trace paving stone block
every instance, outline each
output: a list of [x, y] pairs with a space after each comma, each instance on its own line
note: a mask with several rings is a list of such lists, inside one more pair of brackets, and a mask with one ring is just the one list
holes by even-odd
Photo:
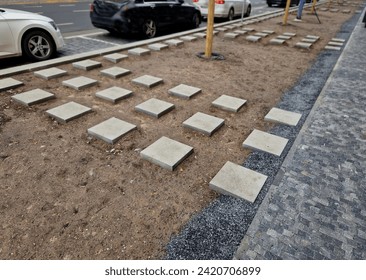
[[283, 45], [286, 41], [287, 40], [283, 40], [274, 38], [275, 39], [271, 39], [269, 42], [270, 44], [275, 45]]
[[233, 26], [237, 27], [241, 27], [245, 24], [241, 23], [235, 23], [237, 24], [233, 24]]
[[239, 35], [239, 34], [231, 32], [227, 33], [225, 33], [224, 36], [224, 38], [229, 39], [234, 39], [238, 37]]
[[125, 135], [136, 128], [136, 125], [129, 123], [114, 117], [113, 117], [109, 119], [92, 127], [87, 130], [89, 135], [93, 136], [108, 143], [113, 144]]
[[319, 36], [311, 35], [306, 35], [305, 38], [312, 39], [316, 39], [317, 40], [321, 38]]
[[272, 108], [268, 114], [263, 118], [267, 121], [269, 121], [283, 124], [292, 126], [296, 126], [299, 121], [300, 120], [302, 115], [298, 113], [288, 111], [277, 108]]
[[168, 90], [169, 94], [185, 99], [189, 99], [196, 95], [197, 94], [201, 93], [203, 91], [199, 88], [190, 86], [183, 84], [181, 84], [177, 86]]
[[96, 96], [107, 101], [114, 103], [116, 103], [121, 100], [129, 97], [132, 96], [133, 92], [129, 90], [123, 88], [117, 87], [113, 87], [100, 91], [96, 93]]
[[243, 31], [252, 32], [256, 30], [253, 28], [247, 27], [242, 28]]
[[132, 82], [138, 85], [145, 86], [143, 87], [151, 88], [160, 84], [161, 83], [163, 83], [163, 79], [156, 77], [148, 75], [145, 75], [141, 76], [132, 80]]
[[233, 33], [236, 33], [240, 35], [244, 35], [244, 34], [248, 33], [248, 31], [240, 30], [234, 30]]
[[142, 48], [138, 47], [138, 48], [129, 49], [128, 51], [128, 55], [129, 54], [137, 56], [142, 56], [149, 55], [151, 53], [149, 49]]
[[341, 49], [341, 47], [332, 46], [326, 45], [325, 48], [327, 50], [333, 50], [340, 51]]
[[310, 49], [310, 48], [312, 45], [312, 43], [298, 42], [295, 44], [295, 48], [296, 47], [304, 49]]
[[202, 32], [197, 32], [199, 33], [195, 33], [191, 35], [199, 38], [206, 38], [206, 33]]
[[286, 36], [295, 37], [296, 35], [296, 33], [286, 32], [281, 35]]
[[199, 112], [198, 112], [191, 117], [185, 121], [183, 122], [183, 126], [202, 133], [205, 135], [210, 136], [222, 126], [224, 125], [224, 119], [219, 118]]
[[171, 39], [164, 42], [167, 44], [173, 46], [180, 46], [184, 44], [184, 41], [176, 39]]
[[283, 40], [288, 40], [292, 39], [292, 36], [280, 35], [276, 37], [276, 39]]
[[210, 182], [209, 185], [210, 188], [222, 194], [227, 195], [233, 196], [237, 198], [244, 199], [252, 203], [255, 201], [258, 195], [261, 190], [267, 179], [267, 176], [228, 161], [225, 164]]
[[212, 105], [221, 109], [232, 112], [237, 112], [239, 111], [241, 107], [245, 105], [246, 101], [245, 99], [238, 98], [226, 95], [222, 95], [214, 101], [213, 100]]
[[215, 28], [215, 30], [220, 31], [227, 31], [228, 29], [224, 27], [217, 27], [219, 28]]
[[329, 11], [333, 13], [335, 13], [339, 12], [339, 9], [334, 8], [329, 10]]
[[246, 41], [247, 40], [251, 42], [257, 42], [263, 38], [259, 36], [257, 36], [250, 35], [246, 37]]
[[62, 82], [62, 85], [78, 90], [79, 90], [93, 86], [97, 84], [99, 82], [95, 80], [87, 77], [81, 76], [79, 77], [73, 78]]
[[264, 38], [268, 36], [268, 34], [266, 33], [260, 32], [258, 32], [254, 34], [254, 36], [258, 36]]
[[231, 30], [237, 28], [235, 25], [226, 25], [225, 28], [228, 28], [226, 29]]
[[103, 56], [106, 60], [111, 61], [109, 62], [117, 63], [123, 60], [128, 58], [128, 55], [116, 53], [112, 53], [114, 54], [111, 54]]
[[243, 147], [246, 148], [250, 148], [261, 151], [267, 152], [274, 155], [279, 156], [281, 155], [288, 141], [288, 139], [274, 135], [254, 129], [252, 132], [243, 143]]
[[344, 43], [346, 40], [345, 39], [337, 38], [332, 38], [331, 41], [336, 42]]
[[197, 37], [191, 36], [183, 36], [179, 38], [180, 40], [185, 41], [192, 42], [197, 40]]
[[3, 91], [16, 88], [23, 85], [23, 82], [16, 80], [12, 78], [5, 78], [0, 80], [0, 92]]
[[171, 103], [161, 100], [154, 98], [152, 98], [148, 100], [136, 106], [135, 105], [135, 110], [157, 118], [158, 118], [174, 109], [175, 105]]
[[102, 75], [116, 79], [127, 75], [131, 73], [131, 71], [130, 70], [119, 67], [110, 67], [112, 68], [105, 69], [101, 71], [101, 73]]
[[332, 46], [342, 47], [343, 45], [343, 43], [342, 42], [338, 42], [330, 41], [330, 43], [329, 41], [327, 45]]
[[43, 79], [48, 80], [61, 77], [65, 75], [67, 75], [67, 71], [55, 67], [51, 67], [53, 68], [50, 68], [34, 72], [34, 74], [35, 76]]
[[304, 38], [300, 40], [302, 41], [300, 42], [309, 43], [316, 43], [317, 41], [317, 39]]
[[156, 44], [152, 44], [148, 45], [148, 48], [155, 51], [160, 51], [168, 48], [170, 47], [166, 44], [158, 43], [154, 43]]
[[83, 105], [79, 104], [75, 102], [71, 102], [64, 104], [54, 108], [47, 111], [46, 112], [49, 116], [55, 118], [58, 122], [63, 123], [65, 123], [82, 116], [92, 111], [92, 109]]
[[276, 33], [272, 30], [262, 30], [261, 33], [265, 33], [270, 35]]
[[86, 70], [84, 71], [89, 71], [93, 69], [101, 67], [103, 65], [100, 62], [88, 59], [81, 61], [72, 63], [73, 67], [77, 69]]
[[168, 138], [163, 136], [158, 140], [152, 144], [142, 151], [140, 152], [140, 156], [145, 159], [166, 169], [172, 171], [183, 161], [191, 154], [193, 153], [193, 148], [189, 146], [174, 140]]
[[41, 103], [51, 99], [55, 98], [54, 94], [48, 92], [41, 89], [35, 89], [30, 91], [29, 91], [19, 94], [13, 95], [11, 98], [15, 101], [24, 105], [29, 106], [39, 103]]

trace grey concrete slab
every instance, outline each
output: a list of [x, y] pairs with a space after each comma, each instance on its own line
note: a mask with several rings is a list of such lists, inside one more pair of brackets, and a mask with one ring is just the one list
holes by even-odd
[[243, 147], [246, 148], [251, 148], [257, 150], [262, 151], [279, 156], [281, 155], [288, 141], [288, 139], [271, 134], [258, 130], [254, 129], [252, 132], [243, 143]]
[[271, 30], [262, 30], [261, 33], [265, 33], [270, 35], [275, 33], [275, 31]]
[[234, 39], [238, 37], [239, 35], [238, 33], [230, 32], [226, 33], [224, 35], [225, 40], [226, 39]]
[[231, 30], [237, 28], [237, 26], [233, 25], [226, 25], [225, 28], [228, 28], [226, 29]]
[[295, 44], [295, 48], [296, 47], [304, 49], [310, 49], [310, 48], [312, 45], [312, 43], [298, 42]]
[[112, 68], [105, 69], [101, 71], [101, 73], [102, 75], [116, 79], [127, 75], [131, 73], [131, 71], [130, 70], [119, 67], [110, 67]]
[[247, 27], [242, 28], [243, 31], [252, 32], [256, 30], [253, 28]]
[[109, 62], [117, 63], [128, 58], [128, 55], [118, 53], [115, 53], [111, 54], [103, 56], [106, 60], [111, 61]]
[[335, 13], [339, 12], [339, 9], [335, 8], [328, 10], [333, 13]]
[[156, 43], [148, 45], [148, 48], [155, 51], [160, 51], [166, 49], [167, 49], [170, 47], [166, 44], [159, 43]]
[[212, 102], [212, 105], [221, 109], [232, 112], [238, 112], [242, 106], [244, 106], [247, 101], [247, 100], [239, 98], [226, 95], [221, 95], [221, 96]]
[[152, 52], [150, 50], [145, 48], [138, 47], [136, 48], [130, 49], [128, 50], [128, 54], [138, 56], [143, 56], [148, 55]]
[[113, 103], [117, 103], [119, 101], [127, 98], [132, 96], [133, 92], [129, 90], [123, 88], [117, 87], [114, 86], [98, 92], [95, 94], [96, 96], [97, 97]]
[[172, 171], [183, 161], [191, 154], [193, 153], [193, 148], [187, 145], [163, 136], [155, 142], [142, 151], [140, 152], [140, 156], [144, 159], [149, 161], [171, 171]]
[[175, 105], [171, 103], [161, 100], [154, 98], [152, 98], [148, 100], [136, 106], [135, 105], [135, 110], [142, 113], [152, 116], [156, 118], [160, 118], [163, 115], [169, 112], [175, 108]]
[[332, 46], [342, 47], [344, 44], [345, 43], [339, 42], [329, 41], [327, 45]]
[[263, 37], [250, 35], [246, 37], [246, 40], [252, 42], [257, 42], [261, 40], [262, 38]]
[[336, 42], [344, 43], [346, 40], [345, 39], [337, 38], [332, 38], [331, 41]]
[[199, 33], [195, 33], [191, 35], [199, 38], [206, 38], [206, 33], [202, 32], [197, 32]]
[[202, 92], [202, 90], [201, 89], [196, 87], [190, 86], [183, 84], [181, 84], [177, 86], [168, 90], [169, 94], [185, 99], [189, 99], [198, 94]]
[[312, 39], [320, 40], [319, 39], [321, 38], [319, 36], [313, 35], [306, 35], [305, 38]]
[[169, 39], [171, 40], [166, 40], [165, 43], [171, 46], [180, 46], [184, 44], [184, 41], [176, 39]]
[[224, 27], [217, 27], [219, 28], [215, 28], [215, 30], [220, 31], [227, 31], [228, 29]]
[[245, 24], [241, 23], [235, 23], [237, 24], [233, 24], [233, 26], [237, 27], [241, 27]]
[[19, 103], [24, 105], [29, 106], [47, 101], [51, 99], [55, 98], [55, 95], [49, 92], [45, 91], [41, 89], [36, 89], [29, 91], [19, 94], [13, 95], [11, 98], [15, 101]]
[[301, 118], [302, 115], [298, 113], [292, 112], [285, 110], [277, 108], [272, 108], [267, 115], [263, 118], [267, 121], [276, 122], [274, 123], [279, 123], [292, 126], [296, 126]]
[[234, 30], [233, 33], [236, 33], [240, 35], [244, 35], [244, 34], [248, 33], [248, 31], [240, 30]]
[[286, 32], [281, 35], [286, 36], [295, 37], [296, 35], [296, 33], [288, 32]]
[[317, 39], [304, 38], [300, 40], [302, 41], [300, 42], [308, 43], [312, 43], [312, 44], [317, 42]]
[[185, 121], [183, 122], [183, 126], [202, 133], [205, 135], [210, 136], [215, 132], [222, 126], [224, 125], [224, 119], [219, 118], [206, 114], [199, 112], [198, 112], [191, 117]]
[[51, 67], [53, 68], [50, 68], [34, 72], [34, 74], [35, 76], [43, 79], [48, 80], [61, 77], [67, 75], [67, 71], [60, 69], [56, 67]]
[[12, 78], [5, 78], [0, 80], [0, 92], [3, 91], [16, 88], [23, 85], [23, 82], [16, 80]]
[[197, 37], [193, 36], [190, 36], [186, 35], [188, 36], [183, 36], [179, 38], [180, 40], [185, 41], [192, 42], [197, 40]]
[[142, 76], [141, 76], [132, 80], [132, 82], [138, 85], [145, 86], [143, 87], [151, 88], [160, 84], [163, 83], [163, 79], [156, 77], [148, 75], [144, 75]]
[[78, 77], [63, 81], [62, 84], [63, 85], [77, 90], [81, 90], [95, 85], [99, 82], [98, 81], [87, 77], [81, 76], [79, 77]]
[[287, 40], [283, 40], [274, 38], [270, 40], [269, 43], [273, 45], [283, 45], [286, 41]]
[[129, 123], [114, 117], [113, 117], [109, 119], [92, 127], [87, 130], [88, 134], [94, 137], [104, 141], [108, 143], [113, 144], [125, 135], [136, 128], [136, 125]]
[[325, 48], [326, 50], [330, 50], [339, 51], [341, 50], [341, 47], [332, 46], [326, 45]]
[[72, 64], [74, 68], [83, 70], [88, 71], [97, 68], [101, 67], [103, 65], [100, 62], [88, 59], [85, 60], [76, 62], [72, 63]]
[[213, 190], [222, 194], [227, 195], [246, 200], [253, 203], [256, 199], [267, 179], [267, 176], [244, 167], [233, 163], [229, 161], [225, 163], [225, 164], [210, 182], [209, 187]]
[[276, 39], [283, 40], [288, 40], [292, 39], [292, 36], [280, 35], [276, 37]]
[[268, 36], [268, 34], [266, 33], [260, 32], [258, 32], [254, 34], [254, 36], [258, 36], [264, 38]]
[[75, 102], [69, 102], [67, 103], [59, 106], [52, 109], [46, 111], [46, 114], [55, 119], [59, 122], [61, 123], [65, 123], [82, 116], [92, 111], [92, 109], [83, 105], [79, 104]]

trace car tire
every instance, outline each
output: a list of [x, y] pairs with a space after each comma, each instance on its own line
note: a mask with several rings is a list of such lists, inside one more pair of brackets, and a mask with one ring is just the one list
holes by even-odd
[[244, 14], [245, 17], [249, 17], [251, 13], [251, 6], [250, 4], [247, 8], [245, 15]]
[[234, 11], [234, 10], [232, 7], [229, 11], [227, 19], [229, 20], [227, 21], [232, 21], [234, 18], [234, 14], [235, 16]]
[[143, 26], [143, 33], [144, 37], [149, 38], [154, 38], [156, 36], [157, 32], [157, 25], [155, 21], [151, 19], [148, 19], [144, 21]]
[[23, 36], [22, 43], [22, 50], [23, 54], [33, 61], [43, 61], [48, 59], [54, 56], [56, 51], [55, 43], [52, 38], [49, 34], [42, 30], [34, 30], [27, 33]]
[[193, 17], [192, 18], [192, 28], [194, 29], [199, 27], [200, 23], [200, 17], [198, 13], [194, 13]]

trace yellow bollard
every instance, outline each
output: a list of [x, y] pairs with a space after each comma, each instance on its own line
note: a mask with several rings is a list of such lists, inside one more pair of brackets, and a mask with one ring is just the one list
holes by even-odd
[[213, 36], [214, 16], [215, 4], [215, 0], [209, 0], [208, 13], [207, 22], [206, 41], [205, 56], [206, 58], [210, 58], [212, 54]]
[[287, 25], [288, 18], [290, 5], [291, 4], [291, 0], [287, 0], [286, 5], [285, 11], [283, 19], [283, 25]]

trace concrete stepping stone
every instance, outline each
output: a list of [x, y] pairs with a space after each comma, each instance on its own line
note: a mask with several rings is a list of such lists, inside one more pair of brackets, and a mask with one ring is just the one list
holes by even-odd
[[328, 8], [321, 8], [318, 10], [323, 11], [328, 11]]
[[113, 117], [109, 119], [92, 127], [87, 130], [88, 134], [94, 137], [104, 141], [108, 143], [113, 144], [125, 135], [136, 128], [136, 125], [129, 123], [114, 117]]
[[343, 45], [343, 43], [341, 42], [330, 41], [330, 43], [329, 41], [327, 45], [332, 46], [342, 47]]
[[312, 44], [317, 42], [317, 39], [304, 38], [300, 40], [302, 41], [300, 42], [308, 43], [312, 43]]
[[143, 86], [149, 88], [151, 88], [160, 84], [161, 83], [163, 83], [163, 79], [156, 77], [148, 75], [145, 75], [141, 76], [132, 80], [132, 82], [138, 85]]
[[97, 97], [110, 102], [115, 103], [123, 99], [125, 99], [132, 96], [133, 92], [129, 90], [123, 88], [117, 87], [114, 86], [98, 92], [95, 94], [96, 96]]
[[80, 61], [72, 63], [73, 67], [77, 69], [86, 70], [84, 71], [89, 71], [93, 69], [101, 67], [103, 65], [100, 62], [88, 59], [86, 60]]
[[330, 9], [329, 11], [333, 13], [335, 13], [339, 12], [339, 9], [333, 8], [335, 9]]
[[280, 35], [276, 37], [276, 39], [283, 40], [288, 40], [292, 39], [292, 36]]
[[135, 110], [142, 113], [152, 116], [156, 118], [160, 118], [163, 115], [169, 112], [175, 108], [175, 105], [171, 103], [161, 100], [154, 98], [152, 98], [148, 100], [136, 106], [135, 105]]
[[226, 25], [225, 28], [228, 28], [226, 29], [231, 30], [237, 28], [237, 26], [233, 25]]
[[262, 30], [261, 33], [265, 33], [270, 35], [276, 33], [272, 30]]
[[73, 78], [62, 82], [62, 85], [78, 90], [81, 90], [95, 85], [99, 82], [98, 81], [87, 77], [81, 76], [79, 77]]
[[206, 33], [202, 32], [197, 32], [199, 33], [195, 33], [191, 35], [199, 38], [206, 38]]
[[296, 35], [296, 33], [286, 32], [281, 35], [286, 36], [295, 37]]
[[295, 48], [296, 47], [304, 49], [310, 49], [310, 48], [312, 45], [312, 43], [298, 42], [295, 44]]
[[16, 80], [12, 78], [5, 78], [0, 80], [0, 93], [1, 91], [5, 91], [7, 90], [16, 88], [20, 86], [24, 85], [23, 82]]
[[317, 40], [321, 38], [319, 36], [311, 35], [306, 35], [305, 38], [312, 39], [316, 39]]
[[169, 39], [171, 40], [166, 40], [165, 43], [172, 46], [180, 46], [184, 44], [184, 41], [176, 39]]
[[149, 49], [142, 48], [138, 47], [138, 48], [129, 49], [128, 52], [128, 54], [136, 56], [142, 56], [149, 55], [151, 53]]
[[128, 58], [128, 55], [116, 53], [112, 53], [114, 54], [111, 54], [103, 56], [106, 60], [111, 61], [109, 62], [117, 63]]
[[21, 104], [28, 106], [30, 106], [35, 104], [44, 102], [49, 100], [55, 98], [55, 95], [41, 89], [35, 89], [30, 91], [29, 91], [19, 94], [13, 95], [11, 98], [15, 101]]
[[351, 10], [347, 9], [346, 10], [342, 10], [342, 13], [347, 14], [351, 13]]
[[189, 146], [179, 142], [163, 136], [155, 142], [142, 151], [140, 152], [140, 156], [144, 159], [149, 161], [171, 171], [172, 171], [191, 154], [193, 153], [193, 148]]
[[263, 37], [250, 35], [246, 37], [246, 40], [252, 42], [257, 42], [261, 40], [262, 38]]
[[65, 75], [67, 75], [67, 71], [55, 67], [51, 67], [53, 68], [50, 68], [34, 72], [34, 74], [35, 76], [43, 79], [48, 80], [61, 77]]
[[160, 51], [166, 49], [170, 48], [169, 47], [167, 44], [157, 43], [153, 44], [148, 45], [148, 48], [155, 51]]
[[252, 203], [255, 201], [258, 195], [266, 181], [268, 177], [262, 174], [239, 165], [233, 163], [229, 161], [225, 163], [225, 164], [210, 182], [209, 185], [210, 188], [215, 191], [225, 195], [229, 195], [237, 198], [244, 199]]
[[210, 136], [222, 126], [224, 125], [224, 119], [219, 118], [206, 114], [199, 112], [198, 112], [191, 117], [185, 121], [183, 122], [183, 126], [202, 133], [205, 135]]
[[331, 41], [336, 42], [344, 43], [346, 40], [345, 39], [337, 38], [332, 38]]
[[243, 25], [243, 23], [235, 23], [237, 24], [233, 24], [233, 26], [238, 27], [242, 27]]
[[240, 35], [243, 35], [249, 32], [242, 30], [236, 30], [232, 32], [235, 33], [236, 33]]
[[252, 132], [243, 143], [243, 147], [246, 148], [251, 148], [257, 150], [262, 151], [279, 156], [281, 155], [288, 141], [288, 139], [274, 135], [254, 129]]
[[202, 92], [202, 90], [201, 89], [196, 87], [190, 86], [183, 84], [181, 84], [177, 86], [168, 90], [169, 94], [185, 99], [189, 99], [198, 94]]
[[287, 40], [276, 39], [278, 38], [274, 38], [270, 40], [269, 43], [273, 45], [283, 45], [286, 41]]
[[131, 71], [130, 70], [119, 67], [112, 67], [101, 71], [101, 73], [102, 75], [116, 79], [127, 75], [131, 73]]
[[258, 32], [254, 34], [254, 36], [258, 36], [264, 38], [268, 36], [268, 34], [266, 33], [260, 32]]
[[193, 36], [183, 36], [179, 38], [180, 40], [185, 41], [192, 42], [197, 40], [197, 37]]
[[327, 50], [331, 50], [340, 51], [341, 49], [341, 47], [332, 46], [326, 45], [325, 48]]
[[239, 35], [238, 33], [230, 32], [228, 33], [226, 33], [224, 34], [224, 38], [229, 39], [234, 39], [238, 37]]
[[214, 29], [218, 31], [224, 31], [222, 32], [229, 30], [227, 28], [223, 27], [219, 27]]
[[255, 29], [253, 28], [246, 27], [241, 29], [244, 31], [251, 32], [255, 31]]
[[269, 112], [265, 117], [264, 119], [267, 121], [293, 126], [296, 126], [301, 118], [302, 115], [298, 113], [292, 112], [285, 110], [277, 108], [272, 108]]
[[67, 103], [59, 106], [52, 109], [46, 111], [46, 114], [55, 119], [59, 122], [62, 123], [66, 123], [72, 120], [80, 117], [92, 111], [92, 109], [83, 105], [79, 104], [75, 102], [69, 102]]
[[242, 106], [244, 106], [247, 101], [247, 100], [239, 98], [226, 95], [221, 95], [221, 96], [212, 102], [212, 105], [223, 110], [224, 110], [232, 112], [238, 112]]

